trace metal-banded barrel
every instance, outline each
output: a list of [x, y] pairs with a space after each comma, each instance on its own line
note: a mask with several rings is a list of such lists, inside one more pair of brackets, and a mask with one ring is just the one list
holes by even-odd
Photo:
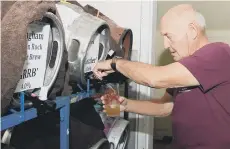
[[65, 49], [64, 32], [62, 24], [58, 17], [54, 14], [50, 12], [47, 12], [44, 16], [43, 21], [50, 24], [51, 28], [51, 31], [48, 44], [47, 63], [46, 67], [44, 80], [43, 85], [39, 91], [38, 89], [39, 99], [44, 100], [46, 100], [48, 96], [48, 93], [52, 87], [56, 79], [59, 72], [62, 61], [64, 49]]
[[71, 34], [70, 26], [72, 25], [73, 21], [79, 18], [80, 16], [84, 11], [80, 6], [74, 4], [66, 3], [60, 3], [60, 2], [56, 4], [56, 8], [61, 20], [61, 22], [62, 22], [65, 34], [65, 42], [68, 50], [69, 42], [69, 40], [71, 40], [70, 36]]
[[[49, 93], [53, 86], [55, 82], [60, 69], [63, 58], [63, 53], [65, 48], [64, 41], [64, 31], [61, 22], [58, 17], [54, 14], [50, 12], [46, 12], [44, 15], [43, 19], [38, 22], [51, 24], [50, 25], [51, 28], [48, 41], [46, 65], [45, 72], [45, 76], [43, 80], [43, 85], [41, 88], [35, 89], [26, 90], [25, 92], [36, 94], [40, 100], [47, 100]], [[3, 139], [2, 143], [7, 144], [9, 145], [10, 143], [12, 132], [14, 127], [11, 128], [6, 130], [2, 138]], [[11, 107], [14, 108], [18, 108], [20, 107], [20, 103], [18, 98], [12, 100]], [[32, 103], [29, 101], [25, 101], [24, 106], [27, 107], [31, 107]]]
[[[41, 60], [45, 58], [46, 63], [40, 65], [44, 76], [39, 73], [40, 75], [36, 76], [37, 73], [35, 69], [38, 71], [39, 68], [32, 68], [25, 67], [21, 75], [21, 79], [18, 84], [15, 93], [23, 91], [30, 93], [28, 94], [32, 93], [36, 96], [41, 100], [47, 100], [51, 89], [55, 82], [61, 66], [64, 51], [65, 47], [64, 40], [64, 32], [61, 21], [59, 19], [54, 13], [50, 12], [46, 12], [41, 20], [33, 22], [29, 25], [27, 35], [28, 41], [32, 41], [28, 46], [28, 50], [27, 52], [32, 50], [40, 52], [35, 55], [31, 54], [27, 54], [28, 64], [34, 62], [37, 58], [37, 60]], [[48, 31], [46, 26], [44, 26], [48, 24], [50, 26], [49, 35], [45, 38], [44, 34]], [[31, 39], [38, 40], [36, 39], [42, 40], [42, 42], [36, 43]], [[36, 79], [31, 80], [28, 82], [27, 78], [32, 78], [36, 77]], [[33, 85], [40, 81], [43, 83], [40, 85]], [[39, 34], [40, 30], [44, 30], [44, 33], [40, 33]], [[43, 53], [47, 53], [46, 57]], [[58, 79], [63, 79], [64, 83], [64, 77]], [[43, 54], [41, 55], [36, 55], [38, 54]], [[35, 63], [32, 64], [35, 65]], [[33, 65], [29, 66], [30, 67]]]
[[107, 22], [110, 28], [112, 40], [112, 43], [115, 43], [119, 46], [117, 47], [113, 45], [112, 50], [114, 50], [115, 54], [113, 55], [117, 56], [122, 57], [122, 58], [130, 60], [131, 53], [133, 42], [133, 34], [132, 30], [128, 28], [122, 27], [118, 25], [110, 18], [101, 12], [97, 9], [90, 5], [86, 5], [84, 8], [86, 12], [104, 20]]
[[[108, 52], [110, 48], [110, 31], [109, 27], [105, 21], [85, 12], [84, 12], [82, 8], [76, 5], [68, 4], [57, 4], [57, 8], [60, 15], [65, 28], [66, 38], [66, 43], [68, 54], [68, 58], [70, 73], [69, 71], [70, 79], [70, 84], [79, 84], [82, 86], [86, 86], [87, 82], [86, 80], [87, 76], [92, 70], [97, 61], [105, 60]], [[68, 15], [72, 19], [68, 19], [66, 15], [63, 15], [68, 11]]]
[[131, 54], [133, 42], [133, 33], [131, 29], [124, 29], [120, 37], [119, 41], [119, 45], [122, 50], [124, 53], [124, 59], [131, 60]]

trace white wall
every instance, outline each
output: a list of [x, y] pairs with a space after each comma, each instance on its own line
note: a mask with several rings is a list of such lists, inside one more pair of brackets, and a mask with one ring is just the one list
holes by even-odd
[[227, 43], [230, 45], [230, 25], [228, 30], [208, 30], [207, 33], [208, 36], [210, 41], [213, 42], [217, 42], [219, 41]]
[[216, 30], [228, 30], [230, 25], [230, 19], [229, 14], [230, 16], [230, 11], [229, 7], [230, 5], [230, 1], [228, 0], [219, 0], [221, 1], [215, 0], [182, 0], [184, 1], [178, 0], [157, 0], [158, 6], [159, 9], [157, 11], [159, 17], [158, 18], [158, 23], [162, 15], [164, 15], [167, 10], [176, 5], [184, 3], [185, 4], [192, 4], [195, 9], [203, 14], [206, 20], [207, 24], [208, 24], [207, 29]]

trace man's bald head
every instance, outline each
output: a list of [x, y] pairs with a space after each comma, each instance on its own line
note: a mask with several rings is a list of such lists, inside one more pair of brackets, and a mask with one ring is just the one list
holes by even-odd
[[204, 31], [206, 26], [204, 17], [198, 12], [190, 5], [186, 4], [182, 4], [174, 7], [169, 10], [168, 11], [163, 17], [161, 21], [161, 24], [164, 25], [170, 23], [176, 24], [180, 26], [180, 28], [182, 27], [186, 27], [191, 23], [192, 23], [197, 26], [200, 31]]
[[[201, 38], [205, 37], [205, 26], [206, 26], [204, 17], [191, 6], [192, 5], [186, 4], [182, 4], [174, 7], [168, 10], [166, 14], [162, 17], [161, 22], [161, 32], [164, 37], [165, 48], [169, 48], [174, 58], [174, 60], [178, 60], [191, 54], [200, 46], [196, 45], [200, 41], [196, 41]], [[183, 51], [181, 50], [184, 49]]]

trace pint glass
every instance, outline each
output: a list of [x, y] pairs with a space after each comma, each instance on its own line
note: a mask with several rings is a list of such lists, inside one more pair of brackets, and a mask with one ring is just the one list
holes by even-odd
[[120, 102], [118, 101], [119, 95], [119, 88], [117, 86], [115, 87], [111, 85], [106, 85], [105, 88], [105, 96], [104, 94], [105, 100], [106, 102], [104, 106], [105, 106], [105, 109], [107, 116], [111, 117], [115, 117], [120, 116]]

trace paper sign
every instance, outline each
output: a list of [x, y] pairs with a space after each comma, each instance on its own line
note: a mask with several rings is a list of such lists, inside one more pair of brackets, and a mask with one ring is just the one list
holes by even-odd
[[48, 45], [50, 30], [50, 25], [45, 23], [40, 22], [36, 22], [32, 24], [31, 23], [28, 27], [27, 34], [27, 57], [25, 61], [23, 69], [21, 74], [20, 81], [19, 81], [16, 89], [15, 92], [19, 92], [31, 89], [39, 88], [43, 86], [43, 82], [45, 74], [46, 66], [47, 53], [48, 49]]

